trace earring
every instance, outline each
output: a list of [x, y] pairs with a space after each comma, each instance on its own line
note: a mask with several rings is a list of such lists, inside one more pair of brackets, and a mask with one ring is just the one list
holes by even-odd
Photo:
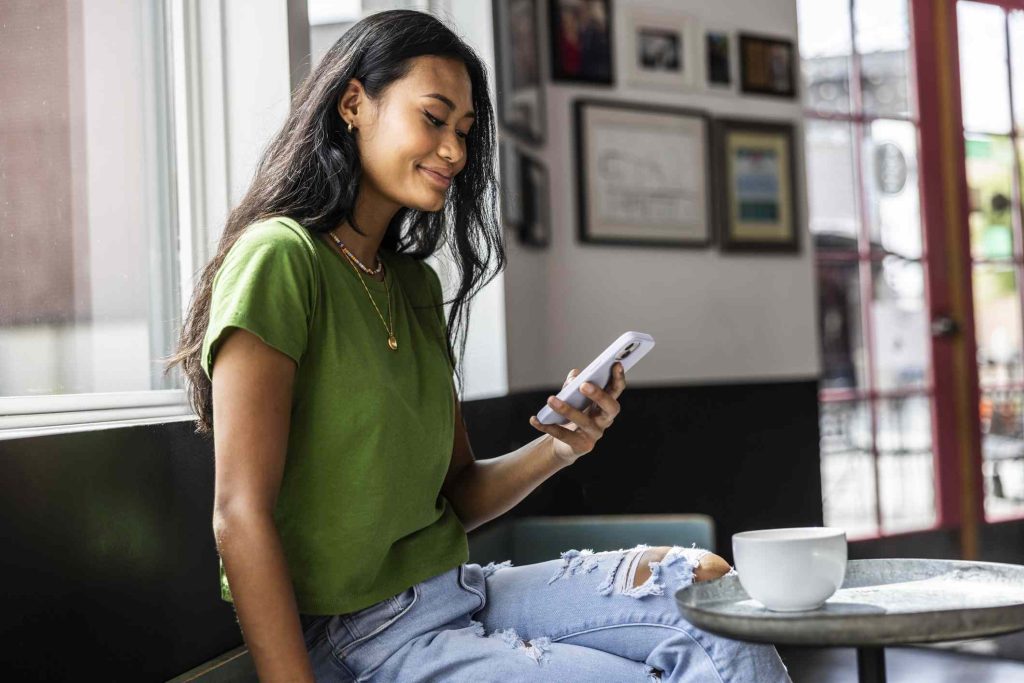
[[347, 129], [349, 133], [352, 133], [353, 129], [353, 126], [351, 122], [349, 122], [348, 125]]

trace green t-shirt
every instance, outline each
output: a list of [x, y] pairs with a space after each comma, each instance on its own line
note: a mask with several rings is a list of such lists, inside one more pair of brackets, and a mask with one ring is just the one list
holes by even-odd
[[[364, 281], [386, 321], [389, 308], [385, 284], [359, 273], [330, 246], [288, 217], [273, 217], [250, 225], [228, 252], [214, 279], [209, 324], [202, 347], [202, 367], [210, 378], [216, 349], [229, 327], [245, 328], [297, 362], [285, 467], [273, 517], [281, 539], [301, 614], [336, 614], [355, 611], [403, 591], [414, 584], [468, 561], [467, 533], [440, 489], [451, 458], [454, 435], [453, 370], [447, 354], [441, 285], [436, 272], [425, 262], [383, 248], [379, 249], [391, 295], [397, 350], [390, 349], [386, 329], [359, 281]], [[221, 559], [221, 598], [233, 602]]]

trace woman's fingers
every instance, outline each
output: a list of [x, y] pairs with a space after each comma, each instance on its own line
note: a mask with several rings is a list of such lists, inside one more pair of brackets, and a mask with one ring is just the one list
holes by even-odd
[[560, 425], [550, 424], [543, 424], [534, 416], [530, 416], [530, 423], [537, 429], [551, 435], [556, 439], [565, 443], [571, 446], [574, 452], [578, 453], [585, 452], [589, 450], [587, 442], [588, 437], [580, 430], [575, 430], [569, 429]]
[[[609, 422], [615, 418], [621, 409], [617, 400], [605, 389], [601, 389], [590, 383], [584, 383], [581, 388], [585, 396], [593, 400], [607, 418]], [[615, 381], [612, 381], [609, 386]]]
[[567, 418], [581, 428], [594, 429], [593, 418], [589, 415], [581, 411], [570, 404], [559, 399], [555, 396], [549, 396], [546, 403], [554, 410], [561, 415]]

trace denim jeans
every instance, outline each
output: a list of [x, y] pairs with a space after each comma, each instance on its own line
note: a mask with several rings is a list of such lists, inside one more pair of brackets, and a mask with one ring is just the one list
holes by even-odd
[[674, 598], [675, 591], [692, 583], [696, 563], [707, 550], [674, 546], [660, 562], [650, 562], [651, 577], [635, 587], [636, 566], [647, 545], [614, 551], [568, 550], [559, 559], [514, 567], [509, 561], [495, 564], [464, 563], [366, 608], [343, 615], [301, 615], [305, 639], [317, 681], [446, 682], [582, 682], [792, 683], [774, 646], [731, 640], [696, 628], [681, 617]]

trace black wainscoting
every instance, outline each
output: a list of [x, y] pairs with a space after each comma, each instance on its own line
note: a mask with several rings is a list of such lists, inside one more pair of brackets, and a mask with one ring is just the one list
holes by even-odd
[[212, 532], [213, 467], [212, 444], [195, 435], [190, 421], [66, 434], [0, 442], [0, 523], [5, 544], [0, 580], [5, 588], [0, 618], [0, 677], [9, 680], [55, 681], [94, 678], [130, 681], [164, 681], [242, 643], [232, 607], [219, 599], [217, 554]]
[[[594, 450], [544, 483], [508, 514], [588, 514], [694, 512], [709, 514], [716, 521], [717, 552], [731, 561], [731, 534], [747, 529], [822, 525], [817, 385], [814, 381], [645, 388], [629, 386], [620, 398], [622, 412]], [[529, 417], [541, 408], [550, 392], [525, 393], [465, 403], [463, 410], [476, 458], [481, 459], [511, 451], [542, 434], [529, 424]]]
[[[213, 483], [212, 443], [195, 435], [189, 421], [163, 424], [0, 441], [0, 527], [5, 544], [0, 580], [5, 588], [0, 620], [0, 677], [9, 680], [75, 680], [97, 676], [105, 680], [164, 681], [243, 644], [232, 606], [219, 600], [216, 551], [211, 526]], [[632, 512], [701, 512], [713, 515], [718, 525], [718, 552], [728, 557], [730, 534], [746, 528], [821, 524], [816, 383], [814, 382], [648, 388], [630, 387], [621, 398], [623, 412], [593, 452], [547, 481], [509, 514], [574, 514]], [[482, 459], [514, 450], [540, 434], [529, 425], [527, 417], [541, 407], [547, 392], [465, 402], [464, 409], [475, 454]]]

